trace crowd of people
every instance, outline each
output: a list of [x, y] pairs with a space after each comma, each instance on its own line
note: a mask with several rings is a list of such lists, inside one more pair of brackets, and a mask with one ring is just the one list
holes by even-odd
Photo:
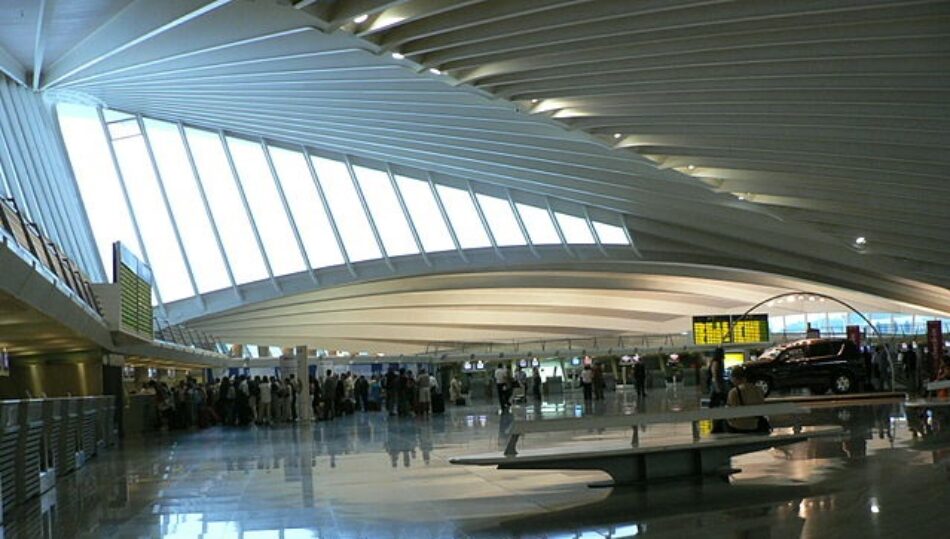
[[[159, 424], [164, 428], [183, 429], [215, 425], [238, 426], [257, 425], [261, 426], [296, 422], [300, 416], [302, 388], [300, 380], [292, 374], [287, 377], [237, 375], [201, 382], [191, 377], [173, 384], [152, 380], [143, 385], [142, 394], [154, 395]], [[309, 378], [309, 404], [314, 420], [330, 420], [357, 412], [387, 411], [391, 416], [425, 417], [444, 411], [444, 399], [436, 377], [421, 369], [417, 376], [409, 369], [391, 369], [384, 375], [367, 376], [350, 372], [338, 373], [329, 370], [322, 376]], [[460, 381], [454, 377], [450, 383], [451, 401], [456, 404], [463, 404]]]

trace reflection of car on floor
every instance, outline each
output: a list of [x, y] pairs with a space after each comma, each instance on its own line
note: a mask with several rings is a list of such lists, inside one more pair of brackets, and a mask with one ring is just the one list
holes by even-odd
[[844, 339], [805, 339], [784, 344], [767, 349], [756, 360], [743, 365], [748, 379], [757, 386], [767, 395], [775, 389], [796, 388], [809, 388], [815, 394], [823, 393], [829, 389], [837, 393], [848, 393], [856, 390], [861, 382], [866, 379], [866, 367], [861, 353], [851, 341]]

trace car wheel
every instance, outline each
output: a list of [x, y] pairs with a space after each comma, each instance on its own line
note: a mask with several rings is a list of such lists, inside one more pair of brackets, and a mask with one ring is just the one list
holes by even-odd
[[766, 378], [756, 378], [751, 383], [762, 391], [763, 395], [767, 397], [772, 389], [770, 381]]
[[849, 393], [854, 389], [854, 379], [851, 374], [844, 372], [838, 372], [832, 379], [831, 386], [834, 393], [839, 394]]

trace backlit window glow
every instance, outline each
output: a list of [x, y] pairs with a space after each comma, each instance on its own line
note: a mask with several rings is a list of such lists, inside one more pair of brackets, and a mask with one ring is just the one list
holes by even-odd
[[534, 245], [557, 244], [561, 243], [559, 236], [549, 213], [546, 209], [520, 203], [516, 203], [516, 207], [527, 230], [531, 241]]
[[344, 260], [334, 236], [329, 219], [325, 212], [305, 158], [302, 153], [270, 146], [269, 151], [280, 182], [311, 265], [316, 268], [342, 264]]
[[477, 248], [490, 247], [491, 243], [468, 191], [443, 185], [437, 185], [438, 194], [444, 205], [454, 231], [462, 248]]
[[381, 258], [382, 257], [366, 215], [363, 210], [357, 193], [345, 164], [341, 162], [314, 156], [310, 156], [341, 236], [350, 261], [358, 261]]
[[428, 182], [396, 175], [396, 181], [413, 223], [425, 251], [430, 252], [444, 251], [454, 249], [454, 244], [447, 226], [442, 216], [435, 198]]
[[354, 170], [364, 197], [372, 215], [386, 252], [390, 256], [415, 254], [419, 252], [408, 223], [394, 191], [387, 172], [369, 168], [356, 166]]
[[571, 215], [555, 212], [555, 216], [567, 243], [572, 244], [594, 244], [595, 240], [585, 219]]
[[508, 201], [503, 199], [478, 193], [476, 196], [498, 246], [506, 246], [525, 245], [526, 241], [520, 227]]
[[609, 245], [610, 244], [627, 245], [629, 242], [626, 234], [621, 227], [596, 221], [592, 221], [597, 236], [601, 244]]

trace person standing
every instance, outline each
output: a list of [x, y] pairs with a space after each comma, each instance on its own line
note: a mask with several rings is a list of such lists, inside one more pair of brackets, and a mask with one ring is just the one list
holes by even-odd
[[332, 371], [328, 369], [326, 372], [326, 377], [323, 386], [323, 390], [322, 394], [324, 398], [325, 414], [328, 419], [332, 419], [336, 417], [336, 404], [337, 382], [336, 378]]
[[593, 376], [592, 380], [593, 384], [594, 398], [597, 400], [604, 400], [605, 379], [602, 367], [600, 363], [595, 363], [592, 369]]
[[919, 385], [918, 360], [916, 352], [914, 348], [915, 343], [911, 342], [903, 355], [903, 362], [909, 391], [916, 393]]
[[593, 372], [590, 365], [585, 365], [580, 376], [583, 393], [584, 402], [591, 402], [593, 399], [593, 393], [592, 389], [593, 381]]
[[357, 408], [361, 411], [365, 412], [368, 411], [368, 405], [370, 384], [365, 377], [366, 376], [361, 374], [355, 384], [355, 392], [357, 403]]
[[715, 350], [709, 365], [710, 395], [709, 400], [709, 407], [714, 408], [724, 406], [726, 399], [726, 384], [724, 376], [724, 350], [720, 347]]
[[265, 424], [269, 425], [272, 423], [271, 418], [272, 393], [270, 380], [265, 376], [258, 384], [259, 398], [258, 423], [262, 425]]
[[430, 415], [431, 389], [431, 385], [430, 376], [426, 373], [425, 369], [421, 369], [416, 380], [416, 386], [418, 394], [416, 413], [424, 417]]
[[890, 365], [887, 351], [885, 346], [879, 344], [876, 347], [873, 359], [875, 373], [878, 380], [877, 389], [881, 391], [888, 389], [890, 382]]
[[290, 374], [289, 379], [290, 403], [291, 421], [296, 422], [298, 418], [298, 395], [300, 391], [299, 381], [296, 378], [294, 374]]
[[386, 407], [389, 415], [393, 416], [397, 415], [397, 405], [399, 400], [398, 391], [399, 377], [394, 368], [391, 367], [386, 374], [383, 384], [383, 388], [385, 392]]
[[532, 373], [532, 389], [534, 400], [539, 403], [541, 402], [542, 398], [542, 379], [540, 373], [539, 367], [534, 367]]
[[642, 359], [638, 359], [634, 364], [633, 369], [633, 375], [637, 396], [639, 398], [645, 398], [645, 387], [646, 371], [644, 362]]
[[500, 409], [499, 414], [506, 414], [509, 409], [509, 400], [508, 392], [510, 385], [508, 370], [500, 362], [494, 372], [494, 377], [497, 391]]
[[[744, 370], [741, 366], [737, 366], [732, 369], [731, 376], [734, 387], [729, 392], [726, 401], [728, 407], [761, 405], [765, 403], [765, 398], [761, 390], [756, 386], [747, 382]], [[735, 433], [767, 434], [770, 428], [766, 419], [761, 416], [730, 418], [726, 423], [726, 431]]]
[[462, 398], [462, 387], [461, 383], [457, 377], [453, 376], [451, 380], [449, 385], [449, 389], [450, 399], [454, 405], [459, 405], [464, 404], [461, 402]]

